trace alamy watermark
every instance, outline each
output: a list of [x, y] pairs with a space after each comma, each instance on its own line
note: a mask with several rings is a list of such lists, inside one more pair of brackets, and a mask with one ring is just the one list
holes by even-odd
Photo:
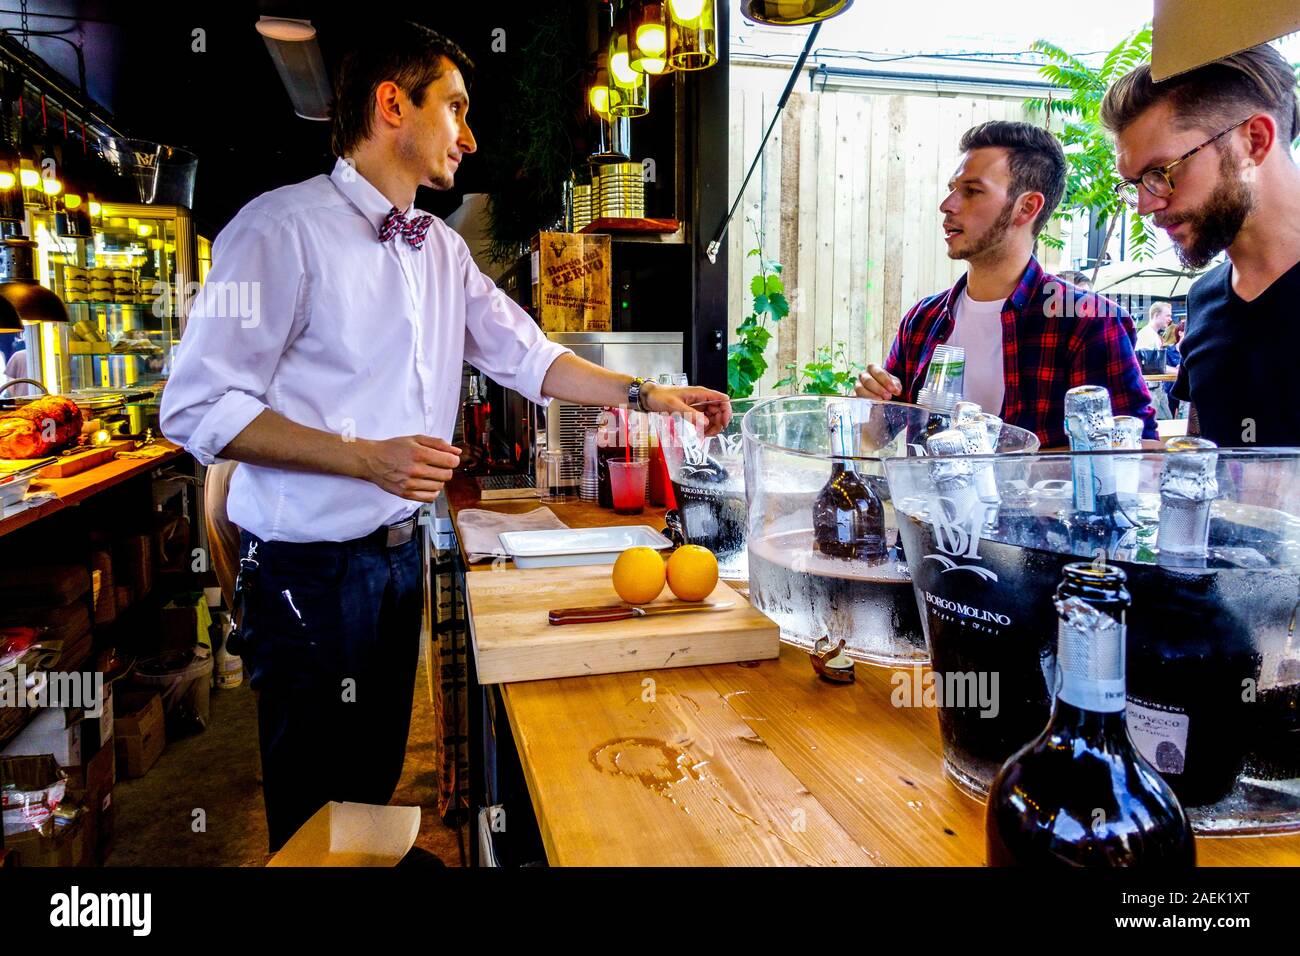
[[917, 668], [895, 671], [891, 676], [891, 704], [896, 707], [925, 707], [978, 708], [981, 718], [996, 718], [1000, 710], [999, 697], [999, 673], [995, 671], [966, 672], [956, 671], [938, 672]]
[[0, 708], [81, 708], [87, 718], [97, 718], [103, 715], [104, 691], [104, 674], [97, 672], [75, 672], [37, 671], [32, 676], [32, 684], [28, 686], [28, 670], [21, 662], [16, 668], [0, 672]]
[[261, 321], [261, 281], [207, 281], [201, 285], [194, 281], [183, 283], [178, 278], [174, 288], [161, 281], [156, 281], [150, 290], [154, 297], [152, 311], [159, 318], [177, 314], [177, 305], [182, 301], [186, 303], [189, 311], [200, 308], [204, 316], [239, 320], [242, 328], [257, 328]]

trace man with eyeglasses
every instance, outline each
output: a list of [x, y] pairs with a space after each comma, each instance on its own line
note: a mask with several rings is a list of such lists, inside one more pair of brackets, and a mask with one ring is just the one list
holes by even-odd
[[1179, 345], [1183, 360], [1171, 395], [1194, 404], [1192, 430], [1222, 446], [1261, 445], [1300, 446], [1300, 406], [1292, 398], [1292, 382], [1300, 352], [1300, 324], [1296, 320], [1296, 304], [1300, 299], [1300, 171], [1290, 149], [1300, 127], [1295, 70], [1274, 48], [1264, 44], [1157, 83], [1152, 80], [1149, 65], [1141, 65], [1111, 86], [1102, 105], [1102, 121], [1116, 136], [1119, 192], [1130, 205], [1168, 233], [1184, 265], [1200, 269], [1226, 248], [1229, 260], [1203, 275], [1189, 291], [1187, 333]]

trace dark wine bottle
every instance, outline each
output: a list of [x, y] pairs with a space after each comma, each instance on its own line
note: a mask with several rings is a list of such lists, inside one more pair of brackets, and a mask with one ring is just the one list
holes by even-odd
[[[1078, 555], [1114, 557], [1128, 535], [1135, 534], [1136, 524], [1121, 508], [1117, 491], [1114, 460], [1109, 454], [1076, 456], [1072, 461], [1074, 492], [1074, 512], [1067, 517], [1071, 551]], [[1065, 399], [1065, 425], [1072, 452], [1110, 451], [1112, 447], [1114, 424], [1109, 393], [1104, 387], [1087, 385], [1069, 389]]]
[[1122, 570], [1113, 566], [1076, 563], [1067, 565], [1055, 598], [1058, 620], [1056, 697], [1049, 723], [1041, 735], [1004, 764], [990, 790], [986, 820], [988, 863], [995, 866], [1180, 868], [1195, 866], [1194, 838], [1187, 819], [1172, 789], [1141, 755], [1130, 739], [1125, 720], [1125, 615], [1131, 602]]
[[817, 497], [813, 510], [814, 548], [826, 556], [845, 560], [878, 561], [888, 557], [884, 510], [880, 499], [856, 471], [852, 459], [857, 453], [857, 429], [851, 403], [835, 401], [826, 408], [831, 441], [832, 475]]
[[1253, 738], [1251, 689], [1257, 685], [1262, 659], [1249, 629], [1229, 601], [1231, 569], [1212, 566], [1208, 546], [1212, 504], [1218, 495], [1217, 456], [1213, 443], [1198, 438], [1177, 438], [1169, 441], [1160, 480], [1160, 508], [1154, 593], [1171, 597], [1143, 607], [1134, 622], [1144, 637], [1129, 649], [1128, 724], [1138, 748], [1165, 778], [1186, 806], [1212, 805], [1232, 792]]

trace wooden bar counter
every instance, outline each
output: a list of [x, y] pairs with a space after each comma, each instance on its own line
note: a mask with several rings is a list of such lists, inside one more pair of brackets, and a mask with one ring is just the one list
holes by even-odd
[[164, 454], [150, 458], [117, 458], [67, 478], [37, 478], [30, 486], [28, 493], [53, 492], [57, 497], [30, 508], [13, 513], [0, 520], [0, 536], [16, 531], [40, 519], [77, 504], [90, 497], [130, 479], [171, 462], [185, 453], [183, 448], [161, 440], [155, 443], [165, 449]]
[[[943, 775], [937, 715], [933, 708], [891, 706], [894, 670], [859, 664], [855, 684], [826, 684], [814, 674], [806, 652], [784, 644], [778, 660], [514, 683], [500, 687], [549, 862], [553, 865], [717, 866], [746, 865], [981, 866], [984, 862], [984, 806], [952, 786]], [[1202, 866], [1300, 865], [1300, 835], [1280, 837], [1200, 838], [1196, 846]], [[627, 519], [583, 502], [553, 506], [560, 518], [571, 525], [659, 522], [657, 512]], [[478, 503], [473, 485], [460, 478], [448, 488], [452, 515], [469, 506], [516, 512], [532, 510], [538, 502]]]

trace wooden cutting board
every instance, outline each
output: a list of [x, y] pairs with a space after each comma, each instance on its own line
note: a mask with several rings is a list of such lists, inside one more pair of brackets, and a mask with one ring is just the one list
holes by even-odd
[[113, 460], [118, 451], [123, 450], [129, 443], [121, 441], [77, 451], [60, 457], [56, 462], [44, 468], [38, 473], [40, 478], [67, 478]]
[[[745, 598], [721, 581], [707, 600], [734, 604], [728, 610], [669, 614], [614, 622], [552, 626], [546, 617], [550, 609], [616, 604], [620, 601], [611, 584], [611, 567], [605, 565], [519, 570], [482, 571], [467, 575], [467, 591], [478, 680], [486, 684], [777, 658], [779, 650], [778, 625], [749, 605]], [[676, 600], [667, 587], [654, 604], [671, 603]]]

